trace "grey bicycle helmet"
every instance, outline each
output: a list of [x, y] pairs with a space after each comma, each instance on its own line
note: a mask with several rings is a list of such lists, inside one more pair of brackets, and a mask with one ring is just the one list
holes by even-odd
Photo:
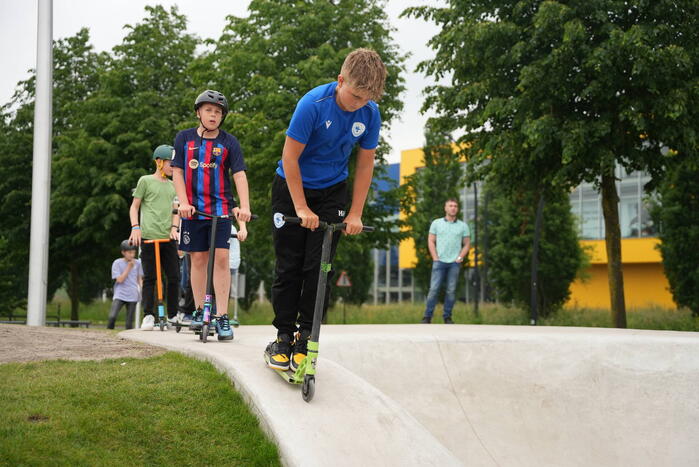
[[221, 125], [225, 119], [229, 109], [228, 103], [226, 97], [221, 93], [217, 91], [213, 90], [206, 90], [197, 97], [195, 101], [194, 107], [195, 113], [199, 108], [200, 106], [206, 103], [209, 103], [217, 105], [221, 107], [223, 112], [222, 116]]
[[122, 251], [127, 251], [131, 250], [135, 251], [139, 248], [135, 245], [131, 245], [128, 239], [127, 240], [123, 240], [120, 245], [121, 252]]

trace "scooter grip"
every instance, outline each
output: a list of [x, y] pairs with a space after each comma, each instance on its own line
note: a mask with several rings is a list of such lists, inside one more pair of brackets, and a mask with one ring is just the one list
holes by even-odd
[[302, 219], [298, 217], [288, 216], [283, 216], [283, 219], [285, 223], [294, 224], [298, 224], [299, 226], [302, 222]]
[[[251, 214], [251, 221], [254, 220], [258, 219], [260, 217], [256, 214]], [[173, 214], [177, 214], [179, 213], [178, 209], [172, 209], [171, 213]]]
[[375, 231], [375, 227], [371, 226], [363, 226], [362, 231], [365, 232], [373, 232]]

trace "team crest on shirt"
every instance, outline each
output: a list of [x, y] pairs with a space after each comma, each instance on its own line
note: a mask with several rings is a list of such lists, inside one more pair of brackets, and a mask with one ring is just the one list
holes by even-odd
[[213, 157], [214, 156], [221, 156], [222, 152], [222, 148], [218, 147], [214, 147], [212, 150]]
[[364, 133], [365, 129], [365, 125], [361, 122], [354, 122], [352, 126], [352, 133], [354, 137], [358, 137]]
[[199, 167], [199, 163], [198, 160], [194, 159], [191, 159], [189, 162], [189, 167], [192, 169], [196, 169]]

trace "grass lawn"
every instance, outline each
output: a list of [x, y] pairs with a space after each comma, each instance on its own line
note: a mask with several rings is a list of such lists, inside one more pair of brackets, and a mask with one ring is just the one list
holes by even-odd
[[[383, 305], [364, 305], [360, 307], [349, 305], [344, 309], [341, 304], [329, 310], [327, 320], [328, 324], [394, 324], [419, 323], [424, 313], [424, 303], [402, 303]], [[627, 309], [628, 328], [643, 329], [689, 331], [699, 331], [699, 318], [694, 318], [689, 310], [679, 310], [660, 308]], [[463, 324], [520, 325], [529, 325], [529, 315], [521, 309], [495, 304], [480, 304], [478, 317], [474, 316], [473, 305], [458, 302], [453, 311], [453, 316], [456, 323]], [[539, 325], [557, 326], [612, 327], [611, 312], [607, 310], [575, 308], [564, 308], [551, 316], [540, 320]], [[254, 304], [250, 311], [240, 312], [240, 320], [242, 324], [271, 324], [273, 312], [270, 304], [262, 305]], [[442, 304], [435, 311], [434, 323], [441, 323]]]
[[0, 365], [0, 412], [0, 465], [234, 465], [255, 466], [280, 465], [277, 449], [261, 430], [257, 420], [225, 375], [218, 372], [210, 364], [191, 359], [176, 353], [168, 353], [148, 359], [122, 359], [93, 362], [54, 361], [22, 364], [12, 363]]
[[[424, 312], [424, 302], [374, 305], [365, 304], [360, 307], [352, 305], [343, 306], [339, 304], [329, 310], [327, 320], [328, 324], [393, 324], [418, 323]], [[627, 308], [627, 320], [629, 328], [644, 329], [689, 331], [699, 331], [699, 318], [692, 317], [690, 311], [656, 307], [654, 308]], [[482, 324], [529, 325], [529, 317], [526, 312], [520, 309], [499, 304], [480, 304], [478, 318], [473, 314], [473, 305], [457, 301], [453, 313], [455, 322], [462, 324]], [[564, 308], [551, 316], [540, 320], [539, 325], [595, 327], [612, 327], [611, 312], [607, 310], [579, 308]], [[273, 310], [269, 303], [254, 303], [250, 310], [244, 311], [240, 308], [239, 315], [241, 324], [271, 324], [273, 317]], [[80, 313], [80, 320], [89, 320], [96, 324], [106, 324], [111, 302], [95, 301], [89, 304], [81, 304]], [[47, 314], [52, 316], [60, 303], [62, 319], [68, 319], [70, 306], [66, 300], [57, 299], [48, 305]], [[437, 305], [433, 322], [441, 323], [442, 304]], [[125, 313], [122, 309], [117, 321], [117, 328], [123, 328]], [[233, 310], [232, 301], [228, 312], [232, 316]]]

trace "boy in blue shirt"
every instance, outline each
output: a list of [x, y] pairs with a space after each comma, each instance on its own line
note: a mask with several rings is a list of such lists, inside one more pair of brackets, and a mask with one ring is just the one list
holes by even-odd
[[[273, 235], [276, 258], [275, 279], [272, 285], [272, 300], [275, 316], [273, 324], [277, 329], [277, 339], [266, 347], [270, 368], [283, 370], [296, 368], [306, 356], [308, 339], [311, 332], [320, 261], [323, 232], [317, 230], [320, 220], [332, 223], [346, 222], [345, 234], [352, 235], [360, 233], [363, 227], [361, 218], [373, 172], [375, 150], [378, 144], [381, 119], [376, 101], [382, 96], [387, 70], [376, 51], [361, 48], [351, 52], [344, 61], [337, 81], [316, 87], [303, 96], [298, 103], [286, 133], [287, 137], [272, 186], [272, 211], [301, 218], [301, 226], [286, 224], [274, 230]], [[351, 208], [345, 217], [348, 199], [347, 186], [349, 158], [353, 148], [359, 144]], [[331, 258], [335, 255], [339, 233], [333, 239]]]
[[[194, 109], [200, 122], [200, 126], [181, 131], [176, 136], [174, 146], [175, 150], [172, 162], [174, 185], [180, 202], [179, 213], [182, 218], [179, 250], [189, 252], [191, 261], [191, 284], [197, 310], [189, 328], [201, 327], [206, 281], [206, 269], [209, 253], [211, 226], [211, 219], [193, 214], [195, 210], [216, 216], [229, 215], [232, 211], [239, 222], [248, 222], [250, 218], [248, 187], [242, 150], [238, 141], [234, 136], [220, 129], [229, 109], [225, 96], [218, 91], [206, 90], [195, 99]], [[220, 340], [234, 339], [227, 312], [230, 282], [229, 261], [229, 244], [231, 228], [231, 218], [218, 220], [215, 238], [215, 254], [213, 280], [216, 298], [215, 327]], [[232, 195], [230, 176], [231, 172], [241, 206], [236, 205]]]

